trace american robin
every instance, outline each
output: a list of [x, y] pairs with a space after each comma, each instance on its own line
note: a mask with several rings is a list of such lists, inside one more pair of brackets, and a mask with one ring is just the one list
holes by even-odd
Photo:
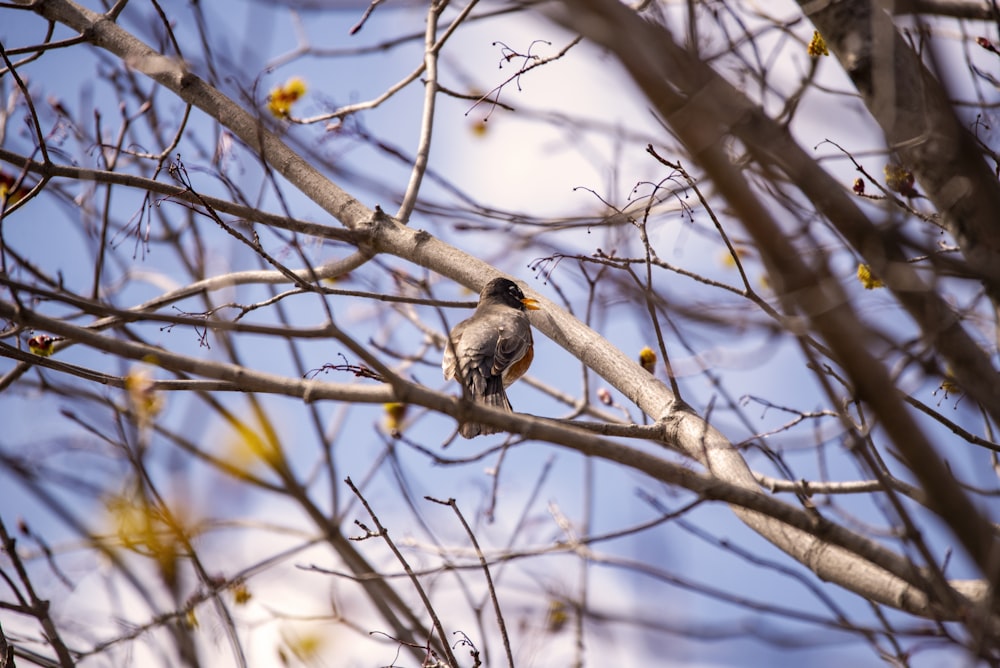
[[[505, 389], [526, 372], [533, 358], [533, 342], [526, 310], [539, 310], [538, 301], [526, 297], [515, 283], [505, 278], [495, 278], [483, 288], [475, 313], [469, 318], [457, 324], [450, 333], [450, 343], [445, 347], [442, 366], [445, 379], [455, 378], [465, 385], [473, 401], [512, 412]], [[462, 423], [458, 432], [465, 438], [505, 431], [497, 427], [476, 423]]]

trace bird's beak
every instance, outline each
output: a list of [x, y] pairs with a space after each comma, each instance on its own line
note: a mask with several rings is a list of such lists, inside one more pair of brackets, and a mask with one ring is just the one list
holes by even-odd
[[527, 310], [540, 310], [540, 305], [538, 301], [534, 299], [530, 298], [525, 298], [521, 300], [521, 302]]

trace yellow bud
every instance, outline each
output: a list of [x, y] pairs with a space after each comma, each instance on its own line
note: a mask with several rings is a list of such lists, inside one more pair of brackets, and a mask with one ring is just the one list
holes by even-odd
[[909, 198], [919, 195], [915, 187], [915, 177], [912, 172], [899, 165], [893, 163], [885, 164], [884, 170], [884, 174], [886, 181], [886, 186], [891, 190]]
[[858, 264], [857, 276], [864, 288], [869, 290], [884, 287], [884, 282], [873, 275], [868, 265], [864, 264]]
[[562, 600], [550, 600], [548, 610], [546, 624], [546, 630], [550, 633], [557, 633], [564, 627], [569, 618], [566, 604]]
[[294, 629], [288, 629], [281, 632], [282, 642], [281, 648], [300, 662], [307, 664], [315, 664], [322, 654], [327, 643], [327, 637], [318, 632], [310, 631], [306, 632]]
[[951, 369], [946, 367], [944, 371], [944, 375], [941, 383], [938, 389], [944, 391], [946, 399], [949, 394], [960, 394], [962, 391], [951, 371]]
[[253, 597], [248, 587], [245, 582], [240, 581], [233, 584], [232, 587], [232, 592], [234, 603], [238, 605], [245, 605]]
[[939, 387], [945, 392], [946, 396], [949, 394], [956, 394], [960, 392], [960, 388], [954, 380], [950, 378], [945, 378], [942, 382]]
[[649, 347], [647, 346], [642, 348], [639, 354], [639, 361], [641, 366], [648, 372], [652, 374], [655, 373], [655, 368], [657, 360], [657, 354]]
[[720, 256], [722, 265], [728, 268], [736, 267], [738, 262], [752, 254], [748, 249], [738, 246], [734, 247], [732, 253], [727, 249], [722, 252]]
[[402, 403], [394, 402], [384, 404], [385, 418], [385, 426], [388, 432], [394, 436], [399, 436], [401, 429], [401, 425], [407, 411], [407, 405]]
[[25, 187], [13, 188], [18, 179], [5, 172], [0, 171], [0, 203], [6, 198], [8, 206], [14, 205], [24, 197], [29, 192]]
[[294, 103], [304, 96], [307, 91], [307, 87], [303, 79], [299, 77], [292, 77], [286, 83], [271, 90], [267, 100], [267, 106], [269, 111], [277, 118], [286, 118], [290, 113], [291, 108]]
[[475, 122], [471, 126], [471, 130], [474, 136], [481, 137], [485, 136], [488, 131], [488, 124], [486, 120], [480, 120]]
[[814, 33], [807, 47], [807, 52], [809, 56], [815, 58], [821, 56], [829, 56], [829, 51], [824, 39], [817, 30]]
[[125, 385], [131, 406], [137, 417], [140, 425], [145, 425], [162, 410], [163, 402], [161, 395], [156, 391], [150, 372], [145, 367], [134, 367], [125, 378]]

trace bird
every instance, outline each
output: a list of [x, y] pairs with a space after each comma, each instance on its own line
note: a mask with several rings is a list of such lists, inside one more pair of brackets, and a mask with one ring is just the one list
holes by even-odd
[[[454, 379], [463, 384], [474, 402], [512, 412], [512, 408], [504, 389], [526, 373], [533, 358], [533, 342], [530, 325], [526, 312], [539, 309], [539, 301], [526, 297], [518, 285], [505, 277], [489, 281], [482, 290], [475, 313], [451, 329], [442, 360], [442, 370], [446, 380]], [[465, 438], [503, 432], [502, 428], [467, 421], [459, 426], [459, 433]]]

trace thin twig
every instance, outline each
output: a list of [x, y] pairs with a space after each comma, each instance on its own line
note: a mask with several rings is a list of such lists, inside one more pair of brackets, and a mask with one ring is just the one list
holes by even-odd
[[456, 500], [452, 497], [445, 501], [428, 496], [424, 496], [428, 500], [438, 504], [450, 506], [458, 517], [475, 550], [484, 574], [496, 617], [509, 667], [513, 668], [514, 664], [510, 642], [500, 604], [493, 582], [488, 563], [471, 528], [458, 507]]
[[43, 629], [46, 640], [55, 652], [61, 668], [72, 668], [77, 664], [68, 647], [64, 643], [58, 630], [49, 613], [49, 601], [39, 598], [29, 575], [16, 550], [16, 541], [8, 532], [0, 517], [0, 543], [7, 554], [21, 582], [28, 599], [28, 607], [23, 611], [36, 619]]
[[361, 540], [371, 537], [378, 537], [382, 538], [405, 570], [413, 586], [431, 617], [433, 626], [438, 634], [442, 647], [448, 659], [450, 666], [457, 667], [458, 663], [451, 649], [450, 643], [435, 609], [421, 583], [405, 558], [388, 535], [388, 531], [382, 524], [366, 499], [354, 484], [350, 477], [346, 477], [345, 482], [363, 505], [377, 528], [375, 532], [368, 530], [362, 525], [358, 523], [361, 528], [366, 530], [366, 536], [354, 540]]

